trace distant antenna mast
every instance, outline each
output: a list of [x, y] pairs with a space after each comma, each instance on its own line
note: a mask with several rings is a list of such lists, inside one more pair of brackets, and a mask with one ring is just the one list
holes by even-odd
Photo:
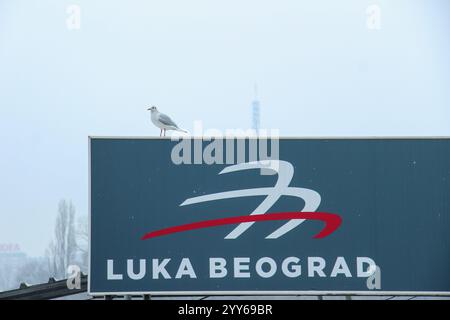
[[254, 99], [252, 103], [252, 129], [255, 130], [256, 133], [259, 134], [260, 124], [260, 103], [258, 99], [258, 89], [256, 84], [255, 83], [254, 90]]

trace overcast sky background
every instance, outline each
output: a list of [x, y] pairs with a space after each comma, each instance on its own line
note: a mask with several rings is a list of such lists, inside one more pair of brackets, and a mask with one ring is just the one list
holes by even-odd
[[[58, 201], [62, 198], [72, 199], [79, 215], [87, 215], [88, 208], [88, 135], [139, 136], [156, 136], [160, 131], [151, 125], [146, 107], [154, 104], [174, 118], [179, 125], [191, 131], [195, 120], [202, 120], [206, 128], [250, 128], [254, 83], [258, 84], [261, 103], [261, 128], [279, 128], [282, 135], [301, 136], [361, 136], [450, 135], [450, 2], [446, 0], [341, 0], [310, 0], [188, 0], [128, 1], [94, 0], [0, 0], [0, 243], [18, 243], [25, 252], [34, 256], [42, 255], [53, 233]], [[77, 3], [81, 8], [81, 29], [69, 31], [66, 26], [66, 7]], [[366, 25], [368, 4], [378, 4], [381, 9], [381, 31], [369, 30]]]

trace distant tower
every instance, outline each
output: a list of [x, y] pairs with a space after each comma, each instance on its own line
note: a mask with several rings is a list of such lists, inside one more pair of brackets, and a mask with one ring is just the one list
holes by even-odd
[[252, 128], [257, 134], [259, 133], [260, 125], [260, 103], [258, 99], [257, 85], [255, 83], [254, 92], [255, 96], [254, 99], [252, 103]]

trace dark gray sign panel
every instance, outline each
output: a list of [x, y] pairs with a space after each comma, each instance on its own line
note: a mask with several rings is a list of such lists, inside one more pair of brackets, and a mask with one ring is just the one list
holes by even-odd
[[91, 294], [139, 293], [162, 294], [269, 294], [341, 292], [369, 294], [392, 293], [450, 294], [450, 139], [293, 139], [281, 138], [279, 142], [279, 157], [265, 162], [265, 172], [260, 170], [262, 164], [247, 157], [244, 162], [229, 162], [237, 152], [237, 145], [223, 150], [223, 154], [215, 154], [216, 163], [210, 164], [205, 154], [194, 160], [195, 146], [207, 153], [210, 141], [192, 140], [192, 154], [183, 153], [183, 164], [173, 157], [179, 150], [179, 142], [168, 139], [90, 138], [90, 263], [89, 290]]

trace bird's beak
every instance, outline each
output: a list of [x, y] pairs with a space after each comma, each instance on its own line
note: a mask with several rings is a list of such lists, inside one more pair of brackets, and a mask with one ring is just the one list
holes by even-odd
[[148, 108], [147, 111], [150, 111], [151, 109], [152, 108]]

